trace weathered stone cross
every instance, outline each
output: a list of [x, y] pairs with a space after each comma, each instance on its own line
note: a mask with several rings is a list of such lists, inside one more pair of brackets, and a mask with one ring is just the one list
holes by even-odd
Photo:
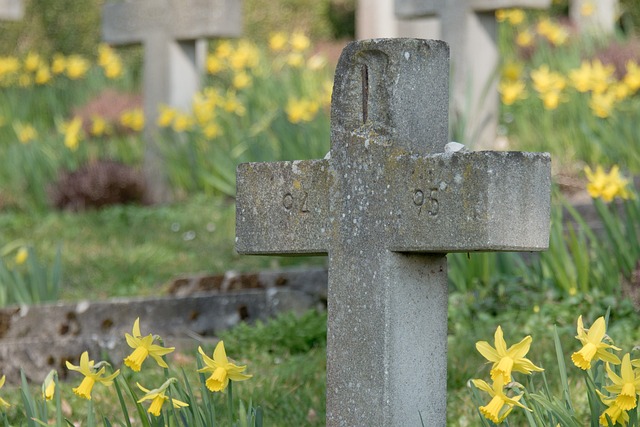
[[0, 0], [0, 20], [22, 20], [24, 13], [24, 6], [21, 0]]
[[166, 201], [168, 193], [164, 166], [158, 145], [155, 125], [158, 114], [158, 105], [163, 104], [185, 110], [190, 109], [194, 94], [199, 90], [206, 52], [205, 38], [239, 36], [241, 29], [241, 0], [138, 0], [119, 3], [107, 3], [103, 8], [103, 38], [106, 42], [117, 45], [144, 43], [144, 101], [146, 150], [144, 167], [152, 201]]
[[448, 130], [448, 48], [445, 42], [413, 39], [378, 39], [350, 43], [342, 53], [334, 80], [330, 158], [322, 160], [240, 164], [237, 169], [236, 251], [243, 254], [329, 254], [327, 374], [327, 426], [417, 426], [446, 426], [447, 269], [446, 252], [543, 250], [548, 244], [550, 201], [550, 157], [546, 154], [506, 152], [444, 153]]

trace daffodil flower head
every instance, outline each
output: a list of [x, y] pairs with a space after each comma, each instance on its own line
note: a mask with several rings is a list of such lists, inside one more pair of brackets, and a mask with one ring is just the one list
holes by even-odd
[[629, 421], [629, 416], [626, 410], [623, 410], [618, 403], [617, 399], [604, 396], [598, 389], [596, 392], [599, 396], [602, 402], [609, 407], [601, 414], [599, 420], [600, 424], [606, 426], [610, 425], [609, 422], [610, 419], [611, 425], [615, 425], [619, 422], [622, 426], [626, 426]]
[[599, 317], [587, 331], [583, 325], [582, 316], [579, 316], [577, 323], [577, 334], [576, 338], [584, 345], [579, 351], [573, 353], [571, 358], [575, 365], [581, 369], [586, 370], [591, 368], [591, 363], [597, 360], [602, 360], [609, 363], [616, 364], [620, 364], [620, 359], [614, 354], [607, 351], [609, 349], [619, 351], [620, 349], [610, 344], [603, 343], [603, 339], [608, 338], [606, 335], [606, 327], [604, 317]]
[[516, 344], [507, 349], [507, 345], [503, 337], [503, 331], [499, 325], [495, 333], [494, 340], [495, 348], [485, 341], [480, 341], [476, 343], [476, 348], [489, 362], [493, 362], [491, 373], [491, 377], [494, 382], [500, 376], [503, 383], [508, 383], [511, 379], [511, 375], [512, 371], [528, 374], [532, 372], [541, 372], [543, 369], [534, 365], [530, 360], [525, 358], [530, 348], [532, 339], [529, 335]]
[[512, 397], [508, 397], [504, 392], [504, 383], [502, 377], [498, 377], [493, 381], [493, 385], [489, 386], [485, 381], [477, 379], [473, 379], [472, 382], [477, 388], [488, 393], [492, 398], [490, 402], [487, 405], [479, 407], [479, 411], [484, 417], [497, 424], [502, 423], [512, 410], [514, 406], [518, 406], [524, 409], [531, 411], [531, 410], [520, 403], [519, 401], [523, 395], [519, 395]]
[[160, 415], [163, 404], [168, 400], [170, 400], [174, 408], [178, 409], [180, 408], [189, 406], [188, 403], [171, 398], [165, 395], [166, 391], [171, 384], [177, 381], [175, 378], [170, 378], [158, 388], [151, 390], [147, 389], [138, 383], [136, 383], [139, 389], [146, 394], [138, 400], [138, 404], [151, 399], [151, 404], [148, 410], [149, 413], [157, 417]]
[[[6, 408], [4, 409], [11, 407], [11, 404], [6, 401], [0, 397], [0, 408]], [[3, 375], [0, 379], [0, 390], [4, 385], [6, 380], [6, 376]]]
[[57, 373], [55, 370], [51, 370], [46, 377], [42, 385], [42, 393], [43, 397], [47, 402], [53, 399], [55, 392], [55, 387], [57, 379]]
[[86, 350], [80, 357], [80, 365], [76, 366], [67, 361], [66, 364], [68, 370], [79, 372], [83, 374], [84, 378], [79, 386], [73, 389], [74, 393], [79, 396], [88, 400], [91, 400], [91, 393], [95, 383], [100, 383], [106, 386], [112, 385], [114, 379], [119, 374], [119, 370], [115, 371], [113, 374], [105, 376], [106, 365], [109, 365], [105, 362], [100, 362], [96, 365], [93, 360], [89, 360], [88, 353]]
[[206, 386], [211, 392], [224, 391], [228, 385], [229, 380], [238, 381], [245, 381], [253, 376], [241, 373], [246, 370], [246, 365], [241, 366], [230, 362], [226, 355], [223, 341], [220, 341], [214, 350], [213, 360], [205, 354], [201, 347], [197, 348], [201, 355], [206, 366], [198, 370], [199, 373], [212, 372], [211, 376], [206, 381]]
[[167, 368], [169, 367], [161, 357], [174, 351], [175, 347], [163, 347], [153, 343], [155, 337], [150, 334], [144, 337], [141, 336], [139, 321], [138, 317], [134, 323], [131, 335], [125, 334], [126, 341], [129, 346], [135, 350], [124, 359], [124, 364], [129, 367], [135, 372], [139, 372], [143, 363], [149, 356], [153, 358], [160, 367]]
[[623, 356], [621, 364], [621, 375], [619, 376], [612, 370], [608, 363], [606, 366], [606, 370], [610, 379], [614, 384], [605, 388], [608, 392], [617, 394], [616, 401], [619, 407], [623, 410], [627, 411], [636, 407], [637, 403], [636, 395], [640, 393], [640, 373], [634, 373], [630, 358], [630, 354], [628, 353]]

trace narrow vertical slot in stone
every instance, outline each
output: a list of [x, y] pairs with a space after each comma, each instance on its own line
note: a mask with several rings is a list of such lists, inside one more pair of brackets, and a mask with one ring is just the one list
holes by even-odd
[[369, 86], [369, 82], [368, 69], [367, 65], [362, 65], [362, 91], [363, 95], [362, 100], [363, 124], [366, 124], [368, 116], [368, 108]]

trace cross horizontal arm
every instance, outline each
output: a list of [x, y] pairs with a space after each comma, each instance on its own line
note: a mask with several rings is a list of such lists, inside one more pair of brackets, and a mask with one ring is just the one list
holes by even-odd
[[237, 169], [236, 232], [236, 251], [241, 254], [281, 254], [285, 255], [304, 254], [324, 254], [328, 253], [329, 215], [329, 188], [330, 184], [329, 163], [326, 159], [304, 161], [240, 164]]
[[397, 220], [397, 229], [390, 242], [390, 249], [399, 252], [426, 252], [437, 253], [483, 251], [538, 251], [548, 248], [550, 212], [550, 156], [545, 153], [530, 153], [481, 151], [468, 153], [444, 154], [421, 157], [402, 156], [394, 160], [394, 168], [403, 172], [395, 183], [396, 205], [392, 211]]
[[241, 2], [237, 0], [137, 0], [118, 3], [106, 3], [103, 8], [102, 26], [103, 38], [106, 42], [118, 45], [139, 43], [158, 32], [175, 40], [193, 40], [201, 38], [231, 36], [239, 36], [241, 31]]

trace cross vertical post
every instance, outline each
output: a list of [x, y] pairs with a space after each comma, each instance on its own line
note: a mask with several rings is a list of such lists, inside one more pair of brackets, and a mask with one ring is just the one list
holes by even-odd
[[159, 105], [163, 104], [183, 110], [190, 110], [194, 94], [200, 89], [200, 78], [204, 71], [206, 49], [205, 38], [239, 36], [241, 29], [241, 0], [137, 0], [118, 3], [107, 3], [103, 8], [103, 38], [106, 42], [117, 45], [143, 44], [144, 52], [143, 76], [144, 80], [145, 147], [144, 170], [151, 201], [164, 202], [170, 199], [166, 174], [158, 139], [158, 129], [156, 125]]
[[351, 43], [344, 50], [337, 67], [332, 100], [330, 158], [322, 160], [240, 164], [237, 173], [236, 250], [243, 254], [329, 254], [327, 373], [327, 426], [377, 426], [446, 425], [447, 327], [447, 282], [446, 252], [546, 249], [548, 242], [550, 199], [550, 157], [546, 154], [496, 152], [444, 153], [448, 129], [448, 46], [441, 41], [409, 39], [377, 39]]
[[21, 0], [0, 0], [0, 20], [8, 20], [17, 21], [22, 19], [24, 15], [24, 5]]

